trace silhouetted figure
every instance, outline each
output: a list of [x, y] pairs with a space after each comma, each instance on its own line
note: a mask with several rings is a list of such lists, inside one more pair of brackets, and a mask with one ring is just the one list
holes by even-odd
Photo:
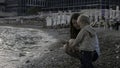
[[77, 22], [78, 16], [79, 18], [80, 13], [76, 13], [72, 14], [70, 21], [70, 37], [71, 39], [75, 39], [79, 32], [80, 32], [80, 28], [78, 28]]
[[115, 26], [114, 24], [115, 30], [119, 31], [117, 30], [119, 30], [119, 25], [120, 25], [119, 21], [116, 21]]

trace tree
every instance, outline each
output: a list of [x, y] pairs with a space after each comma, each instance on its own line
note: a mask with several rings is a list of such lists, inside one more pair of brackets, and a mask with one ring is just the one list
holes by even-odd
[[39, 11], [40, 13], [41, 9], [42, 8], [36, 7], [32, 7], [28, 9], [27, 12], [28, 15], [37, 15]]

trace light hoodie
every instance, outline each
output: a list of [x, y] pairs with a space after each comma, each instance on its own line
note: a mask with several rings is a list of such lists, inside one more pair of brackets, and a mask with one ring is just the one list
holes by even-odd
[[100, 55], [100, 51], [98, 39], [96, 32], [93, 28], [92, 26], [88, 25], [83, 28], [81, 30], [78, 34], [76, 38], [73, 43], [73, 46], [78, 46], [79, 50], [90, 51], [95, 51], [99, 54], [97, 55]]

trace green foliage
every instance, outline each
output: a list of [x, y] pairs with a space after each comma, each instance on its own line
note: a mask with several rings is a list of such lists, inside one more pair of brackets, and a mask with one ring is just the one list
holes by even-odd
[[42, 8], [36, 7], [32, 7], [28, 9], [27, 12], [28, 15], [37, 15], [39, 11], [40, 13], [41, 9]]

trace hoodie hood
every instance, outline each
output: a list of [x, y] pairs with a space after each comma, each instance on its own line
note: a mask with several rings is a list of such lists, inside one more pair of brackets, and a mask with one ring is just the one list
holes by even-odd
[[84, 27], [85, 28], [85, 32], [86, 30], [89, 34], [91, 38], [92, 37], [96, 35], [96, 33], [92, 26], [89, 25]]

